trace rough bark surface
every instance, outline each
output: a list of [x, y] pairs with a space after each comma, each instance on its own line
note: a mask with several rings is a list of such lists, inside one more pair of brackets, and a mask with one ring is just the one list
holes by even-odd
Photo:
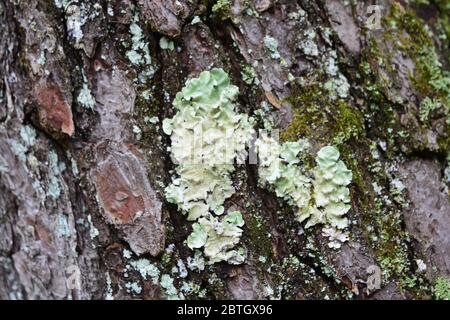
[[[448, 281], [450, 274], [450, 206], [448, 188], [450, 177], [450, 76], [449, 72], [450, 6], [449, 1], [378, 1], [381, 21], [375, 29], [367, 27], [373, 1], [304, 0], [96, 0], [3, 0], [0, 7], [0, 299], [155, 299], [176, 298], [199, 299], [404, 299], [436, 297], [435, 283]], [[337, 250], [329, 248], [319, 228], [307, 228], [295, 221], [293, 209], [258, 184], [257, 167], [250, 165], [239, 167], [233, 177], [237, 193], [226, 202], [226, 207], [240, 209], [246, 222], [242, 240], [248, 252], [243, 265], [216, 263], [200, 271], [189, 268], [193, 254], [185, 242], [192, 224], [164, 199], [164, 186], [170, 183], [174, 168], [168, 149], [170, 141], [161, 128], [162, 119], [174, 116], [172, 101], [187, 79], [215, 66], [225, 69], [239, 89], [239, 110], [250, 115], [262, 110], [258, 125], [270, 119], [280, 130], [282, 140], [310, 139], [313, 155], [325, 144], [336, 144], [354, 177], [351, 187], [350, 240]], [[267, 39], [275, 40], [276, 46], [268, 45]], [[374, 285], [379, 273], [380, 286]]]

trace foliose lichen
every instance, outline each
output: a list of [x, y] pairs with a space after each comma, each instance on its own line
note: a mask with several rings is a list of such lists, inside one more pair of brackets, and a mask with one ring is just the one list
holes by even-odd
[[346, 166], [342, 160], [339, 160], [340, 155], [338, 149], [333, 146], [324, 146], [318, 153], [316, 159], [317, 165], [314, 171], [315, 178], [314, 183], [314, 195], [315, 207], [313, 207], [304, 215], [299, 219], [302, 221], [309, 217], [309, 220], [305, 227], [308, 227], [320, 223], [327, 223], [339, 229], [343, 229], [348, 226], [348, 220], [344, 215], [348, 212], [351, 207], [348, 203], [350, 202], [350, 194], [347, 185], [352, 181], [352, 173]]
[[272, 186], [277, 196], [284, 199], [290, 205], [298, 208], [297, 217], [303, 216], [308, 209], [311, 197], [310, 192], [311, 182], [302, 169], [298, 164], [299, 160], [297, 156], [301, 151], [305, 151], [308, 147], [307, 141], [295, 142], [285, 142], [282, 146], [273, 138], [263, 132], [256, 142], [256, 145], [259, 158], [259, 166], [258, 170], [260, 182], [263, 186]]
[[174, 42], [170, 40], [165, 37], [161, 37], [161, 38], [159, 42], [160, 48], [164, 50], [174, 50], [175, 46], [174, 47]]
[[200, 218], [193, 226], [193, 231], [187, 240], [188, 246], [192, 249], [200, 248], [204, 247], [204, 252], [207, 257], [210, 257], [210, 263], [214, 263], [222, 261], [227, 261], [234, 264], [239, 264], [244, 262], [244, 252], [243, 248], [235, 249], [234, 248], [239, 242], [242, 232], [244, 221], [240, 212], [235, 211], [227, 214], [224, 218], [220, 220], [216, 217], [212, 216]]
[[126, 53], [128, 60], [134, 65], [141, 69], [138, 75], [138, 81], [141, 83], [145, 83], [149, 79], [153, 77], [155, 71], [152, 65], [152, 60], [149, 48], [149, 44], [145, 39], [144, 33], [142, 29], [139, 24], [139, 17], [137, 13], [135, 13], [129, 31], [131, 35], [131, 46]]
[[[170, 202], [176, 204], [181, 212], [188, 215], [188, 221], [198, 221], [193, 226], [193, 231], [188, 240], [188, 245], [191, 249], [204, 247], [204, 253], [210, 259], [210, 263], [225, 261], [232, 263], [241, 263], [244, 257], [237, 257], [243, 250], [233, 251], [232, 247], [238, 243], [242, 233], [243, 220], [240, 212], [225, 213], [224, 202], [235, 192], [230, 175], [235, 170], [234, 161], [245, 161], [245, 148], [254, 133], [253, 118], [235, 111], [234, 101], [238, 93], [238, 88], [230, 83], [228, 75], [221, 69], [201, 72], [199, 77], [188, 80], [185, 86], [176, 96], [173, 105], [177, 112], [174, 117], [163, 121], [163, 131], [171, 137], [171, 157], [176, 166], [177, 176], [165, 190], [166, 199]], [[214, 217], [224, 215], [221, 219]]]
[[142, 278], [146, 280], [149, 276], [150, 277], [155, 285], [158, 281], [159, 276], [160, 272], [156, 266], [151, 263], [148, 259], [138, 259], [140, 260], [132, 261], [130, 262], [131, 266], [141, 274]]

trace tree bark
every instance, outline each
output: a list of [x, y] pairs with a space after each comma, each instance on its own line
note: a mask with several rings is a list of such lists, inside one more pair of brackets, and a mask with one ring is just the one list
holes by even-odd
[[[450, 206], [448, 190], [450, 175], [450, 148], [449, 1], [399, 1], [277, 0], [109, 0], [93, 1], [7, 0], [0, 2], [0, 204], [0, 299], [159, 299], [172, 298], [201, 299], [404, 299], [437, 297], [435, 284], [450, 278]], [[187, 80], [212, 67], [224, 68], [239, 89], [239, 111], [253, 116], [257, 110], [263, 110], [257, 126], [270, 119], [281, 131], [282, 141], [308, 138], [312, 146], [311, 158], [324, 144], [337, 144], [344, 162], [352, 171], [350, 225], [350, 239], [338, 250], [329, 247], [319, 227], [306, 228], [294, 218], [294, 209], [258, 184], [257, 166], [240, 166], [233, 176], [236, 192], [225, 204], [241, 210], [245, 223], [242, 241], [248, 254], [243, 265], [216, 263], [199, 272], [188, 267], [193, 253], [185, 243], [193, 225], [164, 198], [164, 187], [170, 183], [175, 168], [169, 154], [170, 138], [162, 132], [162, 120], [174, 115], [172, 102]]]

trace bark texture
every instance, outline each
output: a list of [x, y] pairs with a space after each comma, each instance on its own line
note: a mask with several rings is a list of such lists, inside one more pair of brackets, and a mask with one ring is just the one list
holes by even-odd
[[[2, 0], [0, 6], [0, 299], [156, 299], [175, 298], [200, 299], [401, 299], [442, 297], [450, 275], [450, 208], [448, 188], [450, 176], [450, 77], [449, 73], [450, 1], [430, 1], [248, 0], [73, 0]], [[248, 252], [244, 265], [214, 264], [200, 271], [191, 269], [193, 253], [184, 243], [193, 225], [164, 199], [164, 186], [170, 183], [174, 168], [167, 148], [170, 142], [161, 127], [162, 119], [173, 116], [172, 101], [187, 79], [213, 67], [224, 68], [240, 90], [239, 110], [250, 115], [261, 109], [258, 125], [270, 119], [280, 130], [283, 141], [307, 137], [312, 145], [312, 157], [325, 144], [336, 144], [354, 177], [351, 187], [350, 240], [338, 250], [329, 248], [319, 228], [307, 228], [295, 221], [293, 210], [273, 193], [258, 186], [257, 167], [250, 165], [240, 167], [232, 177], [237, 191], [225, 204], [241, 211], [246, 222], [242, 240]], [[374, 28], [367, 26], [375, 4], [380, 7], [380, 24]], [[379, 269], [381, 285], [376, 286]]]

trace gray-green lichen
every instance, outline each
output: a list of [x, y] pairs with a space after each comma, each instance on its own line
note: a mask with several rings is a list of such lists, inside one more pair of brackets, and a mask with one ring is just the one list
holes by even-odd
[[241, 73], [242, 79], [246, 84], [250, 85], [254, 84], [255, 85], [259, 85], [260, 83], [255, 70], [251, 65], [244, 65], [241, 69]]
[[188, 267], [190, 270], [197, 271], [203, 271], [205, 268], [205, 260], [200, 251], [196, 250], [193, 257], [188, 257], [187, 261]]
[[[253, 127], [253, 119], [244, 114], [240, 114], [235, 111], [234, 101], [238, 93], [238, 88], [230, 83], [228, 75], [221, 68], [202, 72], [198, 78], [188, 80], [185, 86], [176, 96], [173, 105], [177, 111], [174, 117], [163, 121], [163, 131], [171, 137], [171, 158], [176, 165], [177, 176], [165, 190], [166, 199], [170, 202], [176, 204], [181, 212], [188, 215], [188, 221], [198, 221], [193, 226], [193, 231], [188, 240], [188, 246], [192, 249], [204, 247], [204, 252], [210, 263], [221, 261], [228, 261], [232, 263], [239, 263], [243, 261], [242, 250], [232, 250], [233, 246], [238, 243], [242, 233], [243, 220], [239, 212], [224, 214], [224, 202], [235, 192], [230, 175], [235, 170], [234, 161], [245, 161], [245, 148], [254, 132]], [[216, 217], [224, 215], [220, 219]]]
[[343, 229], [348, 226], [348, 220], [344, 215], [348, 212], [351, 207], [348, 203], [350, 202], [350, 195], [347, 186], [352, 181], [352, 173], [347, 168], [342, 160], [339, 160], [340, 154], [336, 147], [330, 146], [326, 146], [319, 151], [316, 158], [317, 165], [314, 171], [315, 178], [314, 183], [314, 195], [315, 207], [310, 210], [306, 215], [300, 218], [301, 221], [309, 217], [309, 220], [306, 226], [307, 227], [320, 223], [327, 223], [336, 228]]
[[302, 217], [308, 209], [310, 200], [310, 179], [306, 176], [304, 171], [298, 164], [299, 160], [297, 156], [301, 151], [305, 151], [308, 147], [307, 141], [299, 142], [287, 142], [281, 145], [272, 137], [265, 133], [262, 133], [256, 142], [256, 145], [259, 158], [259, 168], [258, 170], [260, 182], [263, 186], [268, 185], [272, 185], [278, 197], [283, 198], [290, 205], [294, 206], [298, 209], [297, 216]]
[[[317, 224], [326, 224], [321, 233], [330, 239], [329, 246], [333, 248], [340, 248], [340, 242], [348, 241], [348, 233], [340, 231], [348, 226], [348, 219], [344, 216], [350, 208], [350, 195], [347, 186], [352, 181], [352, 173], [339, 158], [340, 154], [335, 146], [325, 146], [318, 153], [316, 160], [317, 164], [314, 170], [314, 179], [312, 183], [307, 171], [299, 165], [298, 155], [308, 149], [307, 141], [287, 142], [281, 145], [270, 136], [263, 134], [256, 142], [260, 163], [258, 172], [260, 181], [263, 185], [270, 185], [274, 190], [277, 196], [284, 199], [288, 204], [297, 208], [296, 217], [301, 222], [309, 219], [304, 227], [308, 228]], [[314, 192], [310, 193], [313, 186]]]
[[204, 252], [206, 256], [210, 258], [210, 263], [214, 263], [222, 261], [227, 261], [234, 264], [239, 264], [244, 262], [244, 250], [240, 248], [236, 250], [233, 248], [238, 244], [242, 234], [242, 229], [240, 228], [244, 225], [244, 221], [240, 212], [236, 211], [228, 214], [221, 219], [213, 216], [205, 217], [200, 218], [193, 226], [193, 231], [187, 240], [187, 244], [191, 249], [195, 249], [204, 247]]
[[142, 29], [139, 24], [139, 17], [137, 13], [136, 13], [130, 26], [131, 41], [131, 45], [130, 49], [125, 53], [130, 62], [136, 66], [141, 67], [142, 69], [139, 74], [138, 79], [140, 83], [145, 83], [149, 79], [153, 77], [155, 71], [152, 65], [152, 61], [149, 48], [149, 44], [145, 40], [144, 34]]
[[29, 148], [33, 146], [35, 144], [36, 140], [36, 131], [33, 127], [26, 125], [24, 126], [22, 126], [20, 130], [20, 136], [25, 146]]
[[68, 38], [76, 49], [86, 49], [84, 41], [83, 27], [90, 21], [92, 21], [100, 16], [103, 10], [102, 6], [98, 3], [95, 2], [69, 1], [64, 0], [60, 1], [56, 0], [55, 3], [56, 7], [64, 11], [66, 18], [66, 26]]
[[168, 275], [164, 273], [161, 277], [160, 283], [161, 287], [165, 290], [165, 293], [168, 300], [179, 300], [180, 298], [177, 290], [173, 283], [174, 279]]
[[88, 220], [90, 236], [92, 240], [98, 236], [99, 235], [99, 231], [94, 225], [92, 221], [92, 217], [89, 213], [88, 218]]
[[48, 156], [48, 160], [49, 166], [52, 170], [50, 175], [49, 176], [48, 187], [47, 192], [47, 196], [55, 200], [59, 198], [61, 194], [61, 192], [58, 175], [62, 173], [65, 169], [65, 165], [63, 163], [59, 163], [57, 153], [53, 151], [50, 151]]
[[311, 29], [312, 30], [307, 30], [304, 34], [305, 38], [300, 44], [299, 46], [305, 55], [315, 57], [319, 55], [319, 51], [317, 45], [315, 41], [316, 36], [316, 32], [315, 31]]
[[136, 282], [127, 282], [126, 284], [125, 282], [125, 287], [129, 293], [131, 292], [136, 294], [140, 294], [142, 291], [142, 287]]
[[135, 261], [131, 261], [130, 264], [135, 270], [139, 272], [143, 279], [145, 279], [145, 280], [149, 277], [151, 278], [154, 284], [158, 283], [158, 280], [160, 273], [159, 269], [148, 260], [143, 258]]
[[105, 274], [106, 281], [106, 285], [105, 300], [114, 300], [112, 285], [112, 283], [110, 275], [107, 271]]
[[271, 58], [276, 59], [280, 59], [281, 57], [278, 51], [278, 42], [275, 38], [268, 35], [267, 34], [264, 38], [264, 44], [271, 54]]
[[95, 107], [96, 101], [91, 92], [89, 88], [88, 81], [83, 71], [83, 84], [81, 89], [78, 95], [77, 100], [78, 103], [85, 108], [93, 110], [92, 109]]
[[173, 41], [170, 40], [165, 37], [161, 37], [160, 42], [159, 40], [159, 45], [161, 49], [166, 50], [174, 50], [174, 45]]

